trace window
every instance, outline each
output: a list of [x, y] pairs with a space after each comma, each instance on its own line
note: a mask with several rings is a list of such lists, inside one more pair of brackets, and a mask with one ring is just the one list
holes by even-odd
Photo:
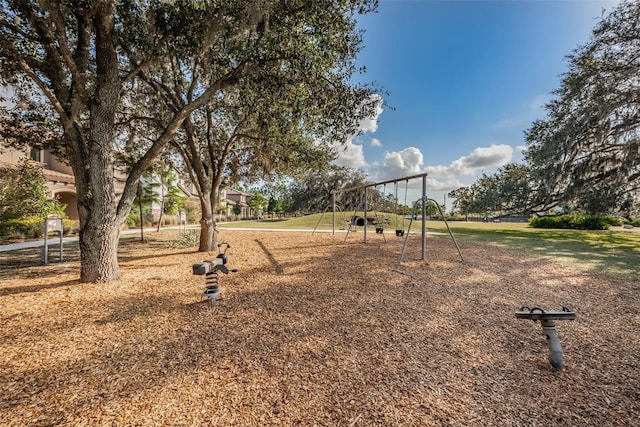
[[41, 162], [41, 150], [35, 148], [31, 148], [30, 154], [30, 158], [35, 161], [40, 162]]

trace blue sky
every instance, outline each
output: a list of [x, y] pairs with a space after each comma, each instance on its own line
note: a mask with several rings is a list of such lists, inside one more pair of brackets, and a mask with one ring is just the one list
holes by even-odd
[[473, 183], [483, 172], [489, 174], [507, 162], [521, 160], [524, 146], [524, 132], [536, 118], [544, 118], [544, 104], [551, 99], [551, 92], [559, 86], [561, 74], [567, 70], [566, 56], [578, 46], [587, 42], [604, 9], [611, 10], [618, 1], [427, 1], [381, 0], [377, 13], [359, 17], [359, 27], [364, 30], [364, 48], [358, 56], [358, 64], [367, 68], [366, 74], [357, 78], [361, 81], [373, 81], [390, 93], [382, 96], [388, 105], [383, 106], [376, 117], [362, 123], [362, 134], [349, 141], [346, 152], [340, 154], [337, 164], [364, 169], [375, 182], [424, 172], [428, 173], [428, 195], [442, 201], [444, 193], [460, 186]]

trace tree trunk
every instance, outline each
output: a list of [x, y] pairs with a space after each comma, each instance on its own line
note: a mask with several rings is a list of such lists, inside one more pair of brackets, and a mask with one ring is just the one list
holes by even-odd
[[119, 225], [109, 221], [90, 221], [79, 234], [81, 257], [81, 271], [80, 278], [81, 282], [91, 282], [95, 283], [106, 282], [120, 278], [120, 273], [118, 262], [117, 253], [120, 231]]
[[217, 237], [218, 233], [213, 215], [213, 210], [210, 202], [207, 198], [201, 201], [202, 217], [200, 221], [201, 226], [200, 237], [199, 252], [211, 252], [215, 250], [217, 245]]
[[117, 253], [121, 225], [116, 214], [118, 202], [115, 194], [113, 166], [113, 148], [115, 115], [120, 97], [120, 85], [117, 52], [113, 43], [114, 17], [114, 3], [105, 2], [100, 5], [94, 19], [95, 32], [96, 72], [97, 81], [94, 96], [90, 102], [90, 123], [88, 149], [81, 152], [86, 164], [76, 164], [74, 168], [75, 175], [82, 174], [81, 185], [77, 185], [81, 229], [80, 234], [81, 281], [99, 283], [119, 279], [120, 275]]
[[160, 179], [161, 203], [159, 217], [156, 232], [159, 232], [164, 218], [165, 200], [165, 184], [164, 173], [165, 173], [164, 169], [163, 169], [160, 175]]
[[159, 232], [162, 225], [162, 223], [164, 219], [164, 194], [162, 197], [160, 209], [159, 217], [157, 226], [156, 231]]

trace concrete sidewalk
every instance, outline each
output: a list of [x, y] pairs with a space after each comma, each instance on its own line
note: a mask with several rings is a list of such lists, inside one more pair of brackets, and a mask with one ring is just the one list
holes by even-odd
[[[29, 241], [7, 244], [0, 245], [0, 252], [6, 252], [19, 250], [24, 249], [42, 247], [44, 246], [44, 240], [35, 240]], [[56, 236], [48, 239], [48, 246], [59, 246], [59, 237]], [[69, 237], [63, 237], [63, 245], [69, 242], [77, 241], [79, 237], [75, 236]]]
[[[226, 227], [219, 227], [220, 231], [261, 231], [268, 232], [303, 232], [313, 234], [313, 229], [280, 229], [258, 228]], [[1, 245], [0, 246], [0, 252], [6, 252], [29, 248], [44, 247], [44, 240], [35, 240], [31, 241]], [[140, 229], [131, 229], [121, 231], [121, 236], [129, 234], [140, 234]], [[78, 236], [63, 237], [63, 245], [68, 242], [78, 241]], [[49, 246], [58, 245], [59, 239], [56, 235], [48, 240]], [[156, 231], [156, 228], [151, 228], [147, 229], [144, 229], [144, 233], [151, 233]], [[315, 233], [331, 233], [333, 230], [316, 230]], [[174, 229], [178, 230], [178, 226], [172, 226], [168, 227], [164, 227], [160, 230]], [[433, 235], [439, 235], [444, 233], [431, 231], [426, 234]], [[346, 233], [346, 230], [335, 230], [336, 234], [342, 233], [342, 234]], [[187, 229], [198, 229], [200, 226], [188, 226]]]
[[[44, 246], [44, 239], [36, 240], [0, 245], [0, 252], [6, 252], [24, 249], [42, 247]], [[48, 238], [48, 246], [57, 246], [59, 243], [59, 239], [58, 235]], [[141, 230], [137, 229], [130, 229], [121, 231], [120, 236], [124, 235], [139, 234]], [[79, 241], [78, 236], [71, 236], [69, 237], [63, 237], [63, 245], [69, 242]], [[144, 233], [149, 233], [156, 232], [156, 227], [144, 229]], [[162, 227], [161, 230], [174, 229], [178, 230], [178, 226]], [[186, 229], [194, 228], [194, 225], [190, 227]], [[195, 228], [200, 228], [197, 225]]]

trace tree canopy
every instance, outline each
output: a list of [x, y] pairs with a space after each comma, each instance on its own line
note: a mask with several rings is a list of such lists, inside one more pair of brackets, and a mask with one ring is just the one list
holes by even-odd
[[[319, 102], [312, 107], [319, 115], [310, 123], [324, 134], [343, 135], [358, 122], [334, 118], [358, 115], [354, 105], [368, 93], [349, 84], [361, 39], [355, 28], [354, 14], [371, 11], [376, 5], [375, 0], [295, 1], [242, 1], [196, 2], [188, 0], [142, 2], [130, 0], [37, 2], [25, 0], [0, 0], [0, 83], [12, 85], [17, 91], [13, 110], [4, 112], [2, 131], [14, 143], [37, 143], [31, 136], [23, 136], [28, 129], [46, 129], [47, 146], [69, 161], [75, 177], [80, 221], [81, 281], [103, 282], [119, 277], [117, 250], [119, 230], [131, 207], [141, 175], [169, 143], [181, 139], [177, 132], [187, 128], [192, 114], [226, 99], [235, 85], [252, 85], [249, 93], [255, 95], [270, 88], [275, 79], [293, 79], [291, 85], [279, 84], [277, 90], [299, 93], [301, 102], [315, 96], [320, 100], [334, 99], [342, 102]], [[139, 153], [132, 161], [123, 193], [117, 196], [113, 182], [116, 150]], [[277, 130], [296, 123], [290, 120], [261, 122]], [[326, 81], [325, 86], [296, 84], [295, 75], [306, 81]], [[278, 109], [291, 108], [292, 115], [296, 110], [289, 95]], [[333, 99], [322, 96], [327, 91], [334, 94]], [[321, 113], [330, 109], [334, 114], [330, 117]], [[316, 133], [307, 127], [305, 136]], [[252, 75], [251, 82], [243, 80]]]

